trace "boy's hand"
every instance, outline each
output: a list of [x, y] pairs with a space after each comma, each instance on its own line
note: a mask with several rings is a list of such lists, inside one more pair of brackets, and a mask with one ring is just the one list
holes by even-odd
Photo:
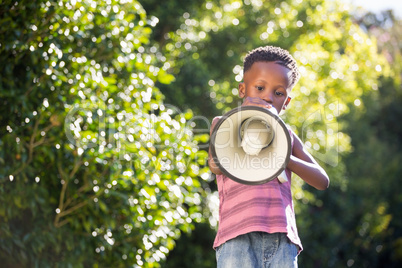
[[269, 110], [273, 113], [277, 115], [278, 115], [278, 112], [274, 106], [266, 101], [258, 97], [246, 97], [243, 102], [242, 106], [256, 106], [265, 108]]
[[243, 106], [257, 106], [269, 109], [273, 107], [272, 105], [258, 97], [246, 97], [243, 102], [242, 105]]

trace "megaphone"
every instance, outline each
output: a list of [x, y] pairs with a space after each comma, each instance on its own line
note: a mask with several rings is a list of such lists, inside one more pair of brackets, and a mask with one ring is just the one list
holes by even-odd
[[253, 185], [266, 183], [277, 178], [282, 183], [287, 181], [285, 170], [290, 158], [291, 152], [291, 140], [289, 132], [285, 124], [279, 116], [274, 108], [269, 109], [257, 106], [240, 106], [223, 115], [217, 123], [211, 135], [211, 152], [213, 159], [224, 175], [233, 180], [239, 183]]

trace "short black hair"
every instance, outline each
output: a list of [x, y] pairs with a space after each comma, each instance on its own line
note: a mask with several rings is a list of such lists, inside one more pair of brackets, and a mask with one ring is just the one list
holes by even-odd
[[243, 63], [243, 73], [247, 72], [255, 62], [276, 62], [281, 65], [289, 69], [291, 72], [290, 82], [289, 87], [292, 89], [299, 79], [300, 76], [295, 59], [292, 57], [288, 51], [279, 47], [271, 46], [266, 46], [262, 47], [259, 47], [249, 52], [245, 57]]

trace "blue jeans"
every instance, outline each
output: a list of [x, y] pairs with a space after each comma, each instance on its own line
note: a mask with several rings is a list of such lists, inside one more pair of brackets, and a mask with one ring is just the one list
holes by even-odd
[[297, 268], [297, 257], [298, 249], [296, 245], [290, 242], [285, 233], [273, 233], [273, 234], [262, 232], [251, 232], [237, 237], [226, 242], [218, 247], [216, 250], [217, 268], [222, 268], [284, 268]]

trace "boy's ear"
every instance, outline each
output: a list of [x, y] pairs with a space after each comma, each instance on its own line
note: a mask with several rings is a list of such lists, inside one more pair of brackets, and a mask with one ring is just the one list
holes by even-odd
[[242, 83], [239, 83], [239, 96], [240, 98], [244, 98], [245, 96], [245, 87], [244, 82], [240, 82]]
[[288, 96], [282, 108], [284, 110], [286, 110], [287, 106], [290, 102], [291, 101], [291, 97], [289, 96]]

